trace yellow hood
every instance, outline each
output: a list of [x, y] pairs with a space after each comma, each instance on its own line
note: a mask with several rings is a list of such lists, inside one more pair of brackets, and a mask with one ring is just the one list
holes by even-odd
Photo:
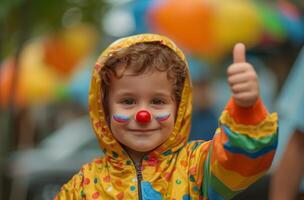
[[192, 142], [186, 145], [190, 127], [192, 100], [189, 72], [186, 78], [173, 132], [165, 142], [144, 158], [140, 164], [131, 161], [128, 155], [112, 135], [107, 125], [102, 106], [101, 93], [101, 80], [99, 76], [99, 72], [110, 54], [121, 49], [137, 43], [159, 41], [173, 50], [186, 62], [183, 54], [171, 41], [162, 36], [150, 34], [143, 34], [121, 39], [112, 44], [101, 54], [94, 68], [89, 97], [90, 115], [95, 133], [106, 155], [102, 156], [87, 164], [63, 187], [55, 200], [82, 199], [115, 199], [119, 200], [128, 199], [158, 200], [187, 199], [229, 199], [246, 188], [264, 174], [271, 164], [277, 143], [277, 116], [268, 114], [260, 99], [252, 108], [243, 108], [236, 105], [233, 99], [229, 102], [220, 119], [217, 131], [212, 141], [203, 142], [202, 140]]
[[[154, 34], [141, 34], [120, 39], [114, 42], [105, 50], [101, 54], [96, 63], [93, 71], [89, 95], [89, 113], [94, 131], [104, 152], [114, 160], [127, 159], [128, 157], [123, 148], [113, 136], [106, 122], [101, 96], [102, 82], [99, 73], [107, 59], [112, 53], [120, 50], [120, 49], [128, 47], [137, 43], [158, 41], [172, 49], [186, 64], [187, 69], [188, 65], [184, 55], [180, 49], [170, 40], [166, 37]], [[152, 152], [153, 156], [165, 156], [180, 149], [187, 141], [190, 129], [191, 114], [192, 108], [192, 95], [191, 82], [188, 69], [187, 70], [187, 77], [186, 77], [178, 110], [178, 114], [173, 131], [167, 141]]]

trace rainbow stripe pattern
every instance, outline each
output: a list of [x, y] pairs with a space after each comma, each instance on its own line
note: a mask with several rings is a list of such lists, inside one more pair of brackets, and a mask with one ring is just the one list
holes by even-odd
[[113, 117], [114, 120], [120, 123], [124, 123], [128, 122], [131, 118], [131, 117], [125, 115], [119, 114], [114, 114]]
[[231, 100], [228, 104], [220, 119], [220, 126], [217, 131], [211, 144], [204, 166], [204, 177], [203, 182], [207, 183], [202, 185], [203, 196], [207, 199], [229, 199], [248, 187], [266, 173], [272, 162], [277, 145], [278, 139], [277, 134], [277, 114], [268, 115], [260, 100], [256, 104], [254, 107], [249, 109], [237, 107]]
[[156, 114], [155, 119], [160, 122], [166, 121], [170, 116], [170, 113], [163, 113], [165, 114], [157, 115]]

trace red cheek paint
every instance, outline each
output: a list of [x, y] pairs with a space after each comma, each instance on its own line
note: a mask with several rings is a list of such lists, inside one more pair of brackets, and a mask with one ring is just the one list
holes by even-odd
[[170, 113], [166, 113], [164, 114], [163, 114], [155, 116], [155, 119], [160, 122], [163, 122], [169, 119], [170, 115]]
[[114, 120], [120, 123], [127, 123], [130, 119], [130, 117], [125, 115], [118, 114], [114, 114], [113, 117]]

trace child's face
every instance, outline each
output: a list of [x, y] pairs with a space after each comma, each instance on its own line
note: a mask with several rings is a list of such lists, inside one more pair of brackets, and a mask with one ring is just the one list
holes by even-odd
[[[142, 153], [151, 151], [166, 141], [173, 130], [177, 105], [173, 91], [173, 84], [167, 77], [167, 72], [162, 72], [156, 71], [145, 73], [138, 75], [133, 75], [131, 70], [126, 70], [122, 78], [111, 77], [109, 92], [109, 113], [111, 118], [110, 125], [113, 136], [122, 144], [123, 144], [129, 153], [132, 152]], [[151, 120], [145, 123], [136, 120], [136, 114], [143, 110], [148, 111], [151, 115]]]

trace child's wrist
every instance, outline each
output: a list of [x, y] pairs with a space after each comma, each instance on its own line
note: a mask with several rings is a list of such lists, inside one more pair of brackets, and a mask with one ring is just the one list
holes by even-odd
[[257, 124], [264, 120], [267, 115], [267, 110], [262, 101], [260, 97], [258, 97], [256, 101], [252, 106], [244, 107], [241, 106], [237, 104], [234, 98], [230, 98], [230, 99], [226, 107], [226, 109], [230, 115], [237, 123], [244, 124], [252, 125]]

